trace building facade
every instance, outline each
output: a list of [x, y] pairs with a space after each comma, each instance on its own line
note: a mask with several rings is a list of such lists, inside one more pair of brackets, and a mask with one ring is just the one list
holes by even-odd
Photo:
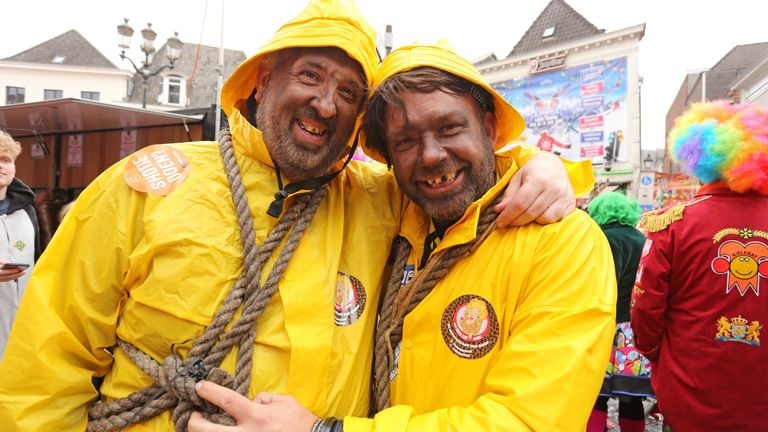
[[124, 100], [126, 92], [126, 84], [131, 74], [118, 68], [113, 64], [81, 35], [75, 30], [71, 30], [13, 56], [0, 60], [0, 104], [7, 105], [65, 98], [74, 98], [105, 102], [116, 102]]
[[525, 117], [527, 127], [520, 141], [573, 160], [590, 159], [595, 167], [597, 185], [594, 193], [618, 188], [625, 189], [630, 197], [636, 197], [642, 168], [640, 118], [641, 96], [641, 83], [638, 72], [638, 48], [645, 31], [645, 25], [641, 24], [611, 32], [599, 29], [573, 9], [563, 0], [551, 0], [506, 58], [499, 60], [494, 57], [486, 58], [474, 64], [479, 70]]

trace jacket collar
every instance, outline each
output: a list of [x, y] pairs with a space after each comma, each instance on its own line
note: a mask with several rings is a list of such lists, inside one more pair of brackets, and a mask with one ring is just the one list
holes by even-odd
[[31, 189], [18, 178], [14, 178], [7, 189], [6, 197], [9, 201], [9, 206], [7, 214], [10, 214], [29, 205], [33, 204], [35, 195]]
[[261, 131], [248, 122], [238, 109], [233, 109], [228, 119], [231, 133], [238, 139], [233, 139], [233, 144], [235, 151], [260, 162], [270, 167], [274, 168], [274, 164], [264, 142]]
[[764, 197], [766, 196], [756, 191], [752, 190], [742, 193], [737, 192], [732, 190], [728, 188], [725, 182], [721, 181], [714, 182], [702, 185], [696, 193], [696, 197], [707, 195], [738, 195], [743, 196]]

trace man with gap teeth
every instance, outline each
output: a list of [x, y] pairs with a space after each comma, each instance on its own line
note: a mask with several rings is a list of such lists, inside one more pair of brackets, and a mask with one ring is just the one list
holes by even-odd
[[[372, 418], [350, 415], [342, 419], [323, 418], [291, 396], [264, 392], [251, 401], [209, 381], [198, 383], [198, 394], [228, 411], [244, 431], [366, 432], [449, 431], [564, 431], [583, 432], [601, 385], [615, 325], [616, 279], [610, 247], [600, 228], [582, 211], [573, 212], [557, 224], [494, 228], [494, 205], [514, 174], [514, 167], [499, 177], [495, 172], [494, 151], [522, 133], [524, 121], [515, 109], [487, 84], [473, 66], [443, 44], [406, 46], [393, 51], [380, 65], [363, 121], [361, 140], [368, 155], [392, 165], [400, 187], [413, 201], [406, 207], [397, 244], [393, 251], [395, 265], [381, 304], [374, 351]], [[196, 413], [190, 423], [190, 432], [216, 431]]]
[[[0, 423], [5, 431], [92, 431], [109, 430], [154, 431], [185, 430], [193, 409], [220, 423], [233, 421], [195, 396], [194, 383], [206, 379], [230, 386], [246, 398], [264, 391], [292, 394], [320, 418], [368, 414], [373, 332], [388, 255], [408, 203], [387, 168], [350, 160], [367, 92], [377, 67], [374, 33], [351, 0], [317, 0], [284, 26], [253, 56], [240, 65], [222, 87], [222, 104], [230, 124], [219, 141], [149, 146], [108, 169], [81, 194], [33, 272], [0, 367]], [[552, 155], [534, 156], [510, 189], [507, 223], [550, 222], [559, 219], [573, 208], [573, 196], [562, 164]], [[504, 162], [502, 171], [532, 158], [529, 149]], [[575, 179], [581, 193], [590, 180]], [[173, 173], [159, 177], [157, 166]], [[308, 431], [313, 417], [302, 426]]]

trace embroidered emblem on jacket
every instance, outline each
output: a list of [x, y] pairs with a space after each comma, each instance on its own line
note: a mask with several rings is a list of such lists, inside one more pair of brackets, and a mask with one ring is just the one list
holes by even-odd
[[362, 283], [358, 279], [353, 276], [338, 272], [336, 279], [336, 283], [334, 293], [334, 321], [337, 326], [346, 326], [351, 324], [358, 320], [365, 308], [366, 300], [366, 293]]
[[[718, 248], [717, 257], [712, 260], [711, 265], [712, 271], [717, 274], [726, 274], [726, 295], [735, 287], [743, 297], [750, 289], [759, 297], [760, 277], [768, 277], [768, 245], [759, 240], [746, 243], [736, 240], [726, 240]], [[745, 228], [738, 229], [730, 228], [719, 231], [713, 238], [714, 243], [719, 242], [724, 236], [732, 234], [747, 239], [762, 237], [763, 232]]]
[[740, 315], [737, 317], [729, 319], [723, 315], [718, 319], [717, 326], [717, 331], [715, 339], [720, 341], [739, 342], [755, 346], [760, 346], [760, 341], [759, 337], [762, 326], [758, 321], [753, 321], [749, 324], [747, 320]]
[[441, 332], [444, 340], [450, 350], [459, 357], [471, 359], [477, 359], [486, 355], [495, 345], [499, 336], [499, 323], [493, 306], [485, 299], [476, 295], [463, 295], [454, 300], [444, 311], [441, 322]]
[[22, 251], [25, 249], [26, 245], [26, 243], [25, 242], [21, 240], [18, 240], [14, 242], [13, 247], [15, 247], [17, 250]]

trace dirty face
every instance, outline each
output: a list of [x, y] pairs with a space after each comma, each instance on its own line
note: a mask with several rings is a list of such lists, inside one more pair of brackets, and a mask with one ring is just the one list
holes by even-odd
[[400, 92], [404, 110], [389, 105], [386, 112], [386, 136], [387, 146], [398, 182], [405, 193], [418, 204], [437, 225], [450, 225], [461, 217], [470, 204], [482, 196], [494, 183], [495, 178], [493, 148], [495, 137], [495, 119], [491, 113], [483, 113], [470, 95], [457, 95], [438, 90], [426, 93], [408, 90]]
[[302, 48], [287, 50], [276, 55], [271, 68], [259, 77], [256, 95], [257, 108], [256, 121], [272, 158], [286, 176], [293, 181], [320, 176], [327, 173], [336, 162], [344, 157], [348, 142], [354, 130], [355, 122], [365, 99], [365, 85], [360, 65], [338, 48]]

